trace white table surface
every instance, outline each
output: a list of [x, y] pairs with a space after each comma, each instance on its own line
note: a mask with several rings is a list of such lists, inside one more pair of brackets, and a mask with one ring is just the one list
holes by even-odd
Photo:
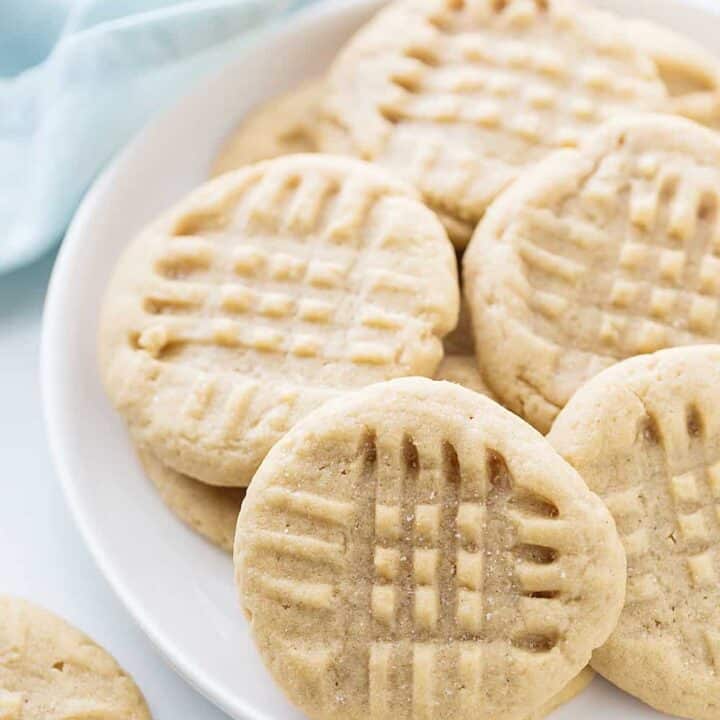
[[54, 259], [54, 254], [29, 267], [0, 278], [0, 456], [2, 463], [0, 502], [0, 593], [16, 594], [38, 603], [63, 616], [90, 635], [113, 654], [138, 683], [145, 695], [155, 720], [227, 720], [226, 716], [193, 690], [167, 665], [119, 602], [91, 559], [67, 509], [50, 458], [44, 430], [39, 382], [39, 355], [42, 307], [47, 283]]

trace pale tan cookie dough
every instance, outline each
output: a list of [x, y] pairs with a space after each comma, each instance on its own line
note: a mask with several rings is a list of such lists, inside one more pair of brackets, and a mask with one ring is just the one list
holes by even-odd
[[549, 716], [553, 712], [577, 697], [587, 688], [596, 674], [587, 666], [580, 674], [570, 681], [567, 686], [549, 701], [542, 708], [531, 715], [527, 720], [543, 720]]
[[487, 398], [454, 384], [406, 377], [346, 394], [304, 418], [271, 450], [253, 480], [240, 513], [235, 548], [236, 577], [242, 602], [262, 658], [286, 695], [312, 719], [409, 718], [500, 720], [523, 718], [549, 700], [585, 667], [592, 651], [611, 633], [623, 603], [626, 570], [623, 551], [611, 517], [602, 503], [538, 432]]
[[720, 129], [720, 58], [692, 40], [665, 27], [643, 20], [631, 20], [628, 27], [637, 46], [654, 60], [669, 94], [669, 111], [692, 119], [715, 129]]
[[478, 362], [486, 381], [502, 403], [546, 433], [558, 411], [584, 382], [619, 359], [665, 347], [713, 342], [720, 339], [718, 296], [720, 289], [720, 136], [701, 126], [674, 116], [649, 115], [613, 122], [595, 134], [579, 149], [557, 153], [530, 170], [496, 201], [475, 233], [463, 262], [466, 295], [472, 312]]
[[[322, 108], [323, 121], [317, 135], [323, 151], [352, 153], [381, 164], [418, 186], [427, 204], [472, 229], [493, 199], [528, 167], [559, 147], [574, 147], [591, 129], [619, 112], [659, 110], [667, 108], [667, 92], [651, 59], [637, 50], [621, 19], [569, 0], [395, 0], [359, 31], [337, 58], [329, 73]], [[456, 242], [461, 249], [467, 238]]]
[[19, 598], [0, 595], [0, 717], [4, 720], [78, 720], [82, 718], [102, 720], [150, 720], [150, 714], [140, 690], [109, 654], [84, 634], [50, 612]]
[[312, 152], [318, 150], [314, 135], [318, 121], [317, 107], [323, 90], [322, 80], [315, 79], [306, 82], [297, 88], [262, 105], [248, 115], [240, 124], [223, 146], [214, 162], [212, 175], [216, 176], [252, 163], [288, 154]]
[[128, 423], [137, 443], [150, 449], [165, 466], [209, 484], [246, 487], [269, 448], [303, 415], [339, 392], [399, 376], [434, 374], [443, 356], [442, 338], [457, 322], [459, 295], [455, 253], [438, 219], [417, 198], [415, 191], [383, 170], [354, 159], [320, 155], [290, 155], [229, 173], [199, 188], [145, 230], [128, 246], [119, 261], [103, 302], [99, 342], [100, 366], [107, 393]]
[[593, 667], [612, 682], [662, 712], [698, 720], [716, 720], [720, 715], [720, 448], [720, 345], [667, 350], [625, 361], [600, 374], [581, 389], [558, 416], [548, 439], [603, 499], [614, 516], [627, 553], [628, 565], [627, 601], [618, 624], [607, 643], [593, 654]]
[[151, 453], [145, 450], [138, 449], [138, 455], [147, 477], [153, 482], [166, 506], [182, 521], [213, 544], [228, 552], [232, 552], [233, 542], [238, 514], [245, 495], [245, 489], [210, 486], [166, 467]]

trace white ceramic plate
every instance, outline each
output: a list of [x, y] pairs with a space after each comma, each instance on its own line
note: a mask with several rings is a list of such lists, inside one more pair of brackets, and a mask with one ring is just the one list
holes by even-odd
[[[121, 249], [145, 223], [207, 177], [212, 158], [226, 134], [248, 108], [322, 71], [348, 36], [381, 4], [379, 0], [328, 0], [296, 16], [291, 23], [259, 38], [229, 67], [149, 125], [119, 156], [87, 195], [68, 232], [53, 274], [46, 305], [42, 365], [44, 400], [51, 449], [71, 510], [98, 565], [136, 620], [172, 664], [186, 679], [233, 717], [260, 720], [301, 718], [284, 700], [261, 665], [236, 602], [230, 559], [189, 531], [167, 511], [140, 470], [123, 425], [104, 397], [96, 368], [95, 342], [98, 309], [110, 272]], [[601, 6], [658, 19], [712, 47], [720, 33], [720, 2], [712, 0], [596, 0]], [[597, 679], [586, 693], [556, 714], [557, 720], [637, 720], [660, 716]]]

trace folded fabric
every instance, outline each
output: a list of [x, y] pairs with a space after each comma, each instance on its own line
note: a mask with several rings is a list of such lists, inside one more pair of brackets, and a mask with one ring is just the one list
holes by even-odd
[[5, 0], [2, 4], [0, 28], [0, 226], [5, 229], [0, 239], [0, 274], [27, 263], [59, 241], [87, 187], [110, 158], [153, 114], [207, 73], [230, 60], [254, 31], [312, 0]]

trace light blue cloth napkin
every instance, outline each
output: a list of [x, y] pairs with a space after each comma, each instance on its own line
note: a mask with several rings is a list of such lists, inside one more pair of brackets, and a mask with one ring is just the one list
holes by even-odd
[[0, 274], [34, 259], [60, 239], [86, 189], [96, 175], [120, 147], [144, 124], [148, 117], [191, 86], [201, 76], [232, 59], [252, 31], [313, 0], [66, 0], [0, 0], [0, 229]]

